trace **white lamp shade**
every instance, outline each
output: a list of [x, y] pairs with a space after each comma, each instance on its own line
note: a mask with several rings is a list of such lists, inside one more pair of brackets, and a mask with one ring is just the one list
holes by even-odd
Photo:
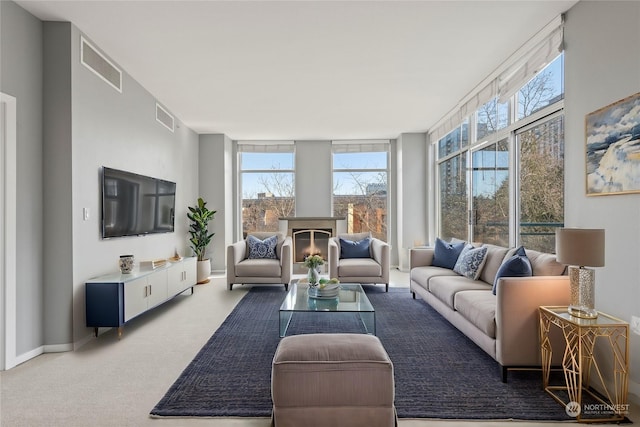
[[605, 258], [605, 229], [600, 229], [556, 228], [556, 258], [559, 263], [568, 265], [581, 266], [600, 267], [604, 266]]

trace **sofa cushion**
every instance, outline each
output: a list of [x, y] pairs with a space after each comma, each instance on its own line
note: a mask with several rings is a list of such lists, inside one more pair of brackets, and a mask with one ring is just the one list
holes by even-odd
[[505, 247], [489, 244], [485, 244], [482, 246], [487, 248], [487, 257], [484, 266], [480, 275], [480, 279], [488, 284], [492, 285], [498, 270], [503, 262], [509, 250]]
[[432, 277], [429, 281], [429, 291], [435, 296], [451, 308], [454, 308], [454, 300], [457, 293], [461, 291], [470, 290], [488, 290], [491, 294], [491, 285], [488, 285], [482, 281], [469, 279], [463, 276], [456, 275], [454, 276], [444, 276]]
[[504, 261], [497, 273], [493, 285], [493, 289], [492, 293], [496, 296], [498, 282], [501, 277], [528, 277], [532, 275], [532, 269], [531, 264], [526, 255], [524, 247], [519, 247], [514, 255]]
[[527, 250], [527, 256], [531, 263], [533, 276], [556, 276], [563, 275], [565, 271], [565, 265], [558, 263], [555, 254], [542, 253], [534, 250]]
[[487, 249], [486, 247], [474, 248], [472, 244], [467, 244], [460, 254], [458, 260], [454, 266], [453, 271], [470, 279], [477, 280], [479, 277], [486, 259]]
[[262, 240], [250, 234], [247, 238], [247, 242], [249, 249], [248, 259], [277, 259], [276, 253], [277, 237], [276, 235], [271, 236], [266, 238]]
[[470, 290], [468, 291], [460, 291], [455, 296], [455, 300], [454, 307], [460, 314], [484, 333], [492, 338], [496, 338], [496, 324], [495, 319], [497, 299], [489, 290]]
[[424, 266], [422, 267], [415, 267], [411, 269], [410, 274], [410, 280], [420, 285], [424, 288], [428, 290], [428, 286], [429, 282], [432, 277], [443, 276], [457, 276], [459, 275], [452, 270], [440, 267], [428, 266]]
[[342, 238], [339, 238], [340, 246], [340, 258], [370, 258], [370, 246], [371, 240], [369, 236], [361, 240], [355, 241]]
[[432, 264], [434, 266], [452, 269], [455, 265], [461, 252], [465, 246], [465, 242], [455, 243], [448, 243], [436, 237], [436, 239]]
[[368, 258], [347, 258], [339, 260], [338, 266], [338, 277], [380, 277], [382, 274], [382, 267], [374, 259]]
[[279, 260], [275, 259], [245, 259], [237, 264], [235, 268], [236, 272], [236, 276], [243, 277], [276, 277], [281, 276], [281, 268]]

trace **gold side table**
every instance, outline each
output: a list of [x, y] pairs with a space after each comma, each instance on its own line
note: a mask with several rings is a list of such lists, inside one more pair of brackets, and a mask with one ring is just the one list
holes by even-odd
[[[584, 319], [572, 316], [568, 312], [567, 307], [551, 306], [540, 306], [539, 310], [540, 320], [540, 336], [544, 390], [565, 407], [569, 416], [575, 416], [578, 422], [586, 423], [624, 420], [629, 410], [628, 399], [629, 343], [629, 324], [621, 320], [601, 312], [596, 319]], [[552, 325], [558, 327], [562, 332], [566, 342], [562, 365], [566, 384], [559, 386], [548, 385], [553, 351], [549, 335]], [[611, 371], [603, 371], [594, 353], [595, 344], [598, 338], [607, 343], [611, 353], [611, 361], [613, 365]], [[613, 384], [607, 385], [603, 377], [604, 372], [612, 374]], [[590, 395], [595, 403], [583, 404], [583, 392]], [[566, 391], [569, 401], [566, 402], [558, 395], [558, 391]], [[597, 384], [591, 384], [592, 376], [596, 378]], [[597, 393], [592, 386], [597, 385]]]

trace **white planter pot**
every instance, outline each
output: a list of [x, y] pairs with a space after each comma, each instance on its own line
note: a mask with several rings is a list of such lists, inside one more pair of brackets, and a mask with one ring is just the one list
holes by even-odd
[[210, 281], [209, 277], [211, 273], [211, 266], [210, 259], [205, 260], [197, 262], [197, 284], [204, 284]]

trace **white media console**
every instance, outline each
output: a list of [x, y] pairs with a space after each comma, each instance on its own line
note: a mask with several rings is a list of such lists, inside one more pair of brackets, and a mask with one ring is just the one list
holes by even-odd
[[194, 256], [174, 262], [169, 262], [165, 265], [151, 270], [135, 270], [129, 274], [116, 273], [104, 275], [87, 281], [85, 285], [86, 317], [86, 327], [94, 327], [94, 332], [97, 337], [99, 327], [118, 327], [118, 337], [122, 337], [124, 324], [139, 315], [164, 303], [179, 294], [191, 288], [191, 294], [196, 283], [197, 260]]

